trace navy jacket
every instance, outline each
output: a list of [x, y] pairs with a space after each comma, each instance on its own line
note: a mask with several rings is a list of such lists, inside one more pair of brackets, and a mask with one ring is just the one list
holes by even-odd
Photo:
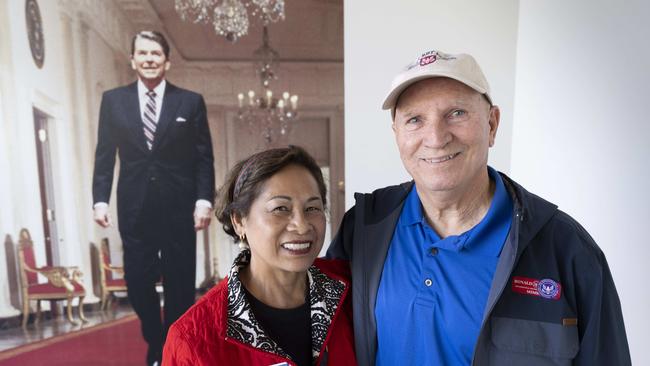
[[[514, 205], [511, 230], [501, 253], [489, 294], [477, 343], [474, 350], [472, 365], [631, 365], [630, 357], [619, 299], [604, 255], [586, 231], [573, 219], [554, 205], [529, 192], [501, 173]], [[405, 199], [413, 184], [409, 182], [380, 189], [370, 194], [355, 194], [356, 204], [345, 215], [339, 230], [327, 253], [328, 257], [347, 259], [351, 260], [355, 340], [357, 359], [360, 365], [374, 365], [377, 343], [374, 310], [377, 291], [389, 245]], [[542, 297], [531, 280], [551, 279], [560, 286], [551, 286], [550, 298]]]
[[109, 202], [111, 191], [116, 152], [120, 161], [117, 191], [118, 221], [122, 232], [132, 228], [142, 207], [145, 196], [153, 181], [164, 199], [165, 209], [175, 222], [180, 219], [192, 226], [192, 214], [197, 199], [214, 200], [214, 173], [212, 144], [207, 119], [205, 103], [201, 95], [175, 86], [167, 81], [152, 150], [147, 149], [143, 128], [136, 83], [106, 91], [103, 95], [100, 110], [93, 182], [93, 202]]

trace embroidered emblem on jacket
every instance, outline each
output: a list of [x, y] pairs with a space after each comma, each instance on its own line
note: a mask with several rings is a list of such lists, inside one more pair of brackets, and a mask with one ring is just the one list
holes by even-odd
[[515, 276], [512, 281], [512, 290], [517, 293], [542, 297], [547, 299], [558, 300], [561, 296], [561, 284], [551, 279], [546, 278], [539, 280], [530, 278]]

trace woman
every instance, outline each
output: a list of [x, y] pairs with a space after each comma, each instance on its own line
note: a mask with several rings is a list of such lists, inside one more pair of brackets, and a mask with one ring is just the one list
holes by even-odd
[[301, 148], [292, 146], [258, 153], [238, 163], [233, 169], [219, 193], [216, 215], [226, 233], [233, 237], [243, 250], [235, 260], [228, 277], [211, 290], [170, 327], [163, 355], [163, 365], [356, 365], [351, 319], [349, 271], [347, 262], [316, 259], [323, 243], [325, 228], [326, 189], [320, 169], [312, 157]]

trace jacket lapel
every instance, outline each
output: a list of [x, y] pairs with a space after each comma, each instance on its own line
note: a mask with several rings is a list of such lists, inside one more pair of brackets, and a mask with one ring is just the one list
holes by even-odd
[[129, 135], [133, 142], [133, 144], [137, 146], [144, 151], [148, 152], [146, 145], [146, 139], [144, 133], [139, 101], [137, 86], [137, 81], [127, 86], [127, 91], [123, 99], [123, 103], [126, 116], [127, 128], [132, 131]]
[[343, 300], [346, 293], [346, 286], [344, 282], [339, 280], [333, 279], [324, 274], [316, 267], [312, 265], [308, 271], [310, 299], [310, 312], [312, 329], [326, 330], [324, 331], [312, 331], [312, 356], [314, 360], [319, 357], [328, 335], [332, 332], [333, 319]]
[[157, 126], [153, 144], [152, 151], [156, 150], [160, 144], [178, 108], [181, 101], [179, 89], [167, 81], [163, 98], [162, 105], [161, 114], [158, 120], [158, 124]]
[[[367, 355], [357, 355], [360, 364], [374, 364], [376, 348], [376, 334], [375, 307], [377, 292], [383, 269], [384, 264], [397, 222], [401, 214], [405, 199], [414, 182], [409, 182], [401, 185], [399, 194], [386, 199], [393, 201], [379, 203], [371, 202], [371, 194], [357, 196], [357, 209], [370, 213], [374, 211], [369, 207], [378, 206], [387, 207], [391, 210], [378, 213], [375, 217], [366, 217], [360, 228], [355, 228], [355, 243], [354, 249], [359, 248], [359, 252], [353, 253], [354, 260], [363, 262], [362, 264], [352, 266], [352, 278], [361, 278], [360, 286], [353, 287], [353, 295], [363, 306], [354, 307], [354, 319], [363, 319], [362, 323], [354, 325], [365, 328], [365, 334], [370, 338], [365, 340], [369, 351]], [[365, 356], [370, 358], [364, 361]]]
[[[486, 322], [490, 314], [508, 283], [511, 274], [522, 253], [532, 239], [541, 228], [554, 214], [557, 209], [557, 206], [538, 197], [530, 198], [531, 194], [509, 178], [505, 174], [501, 173], [505, 185], [514, 203], [514, 208], [511, 229], [503, 248], [496, 268], [483, 317], [483, 323]], [[532, 217], [533, 211], [537, 217]], [[536, 205], [531, 209], [530, 205]]]

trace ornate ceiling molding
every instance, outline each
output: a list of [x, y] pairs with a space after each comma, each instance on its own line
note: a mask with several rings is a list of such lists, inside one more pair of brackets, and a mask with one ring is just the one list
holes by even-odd
[[94, 31], [113, 49], [117, 52], [128, 55], [129, 50], [127, 49], [134, 31], [134, 27], [127, 16], [115, 2], [109, 1], [77, 0], [59, 0], [60, 8], [63, 16], [67, 16], [70, 20], [77, 20], [81, 22], [81, 28], [86, 27]]

